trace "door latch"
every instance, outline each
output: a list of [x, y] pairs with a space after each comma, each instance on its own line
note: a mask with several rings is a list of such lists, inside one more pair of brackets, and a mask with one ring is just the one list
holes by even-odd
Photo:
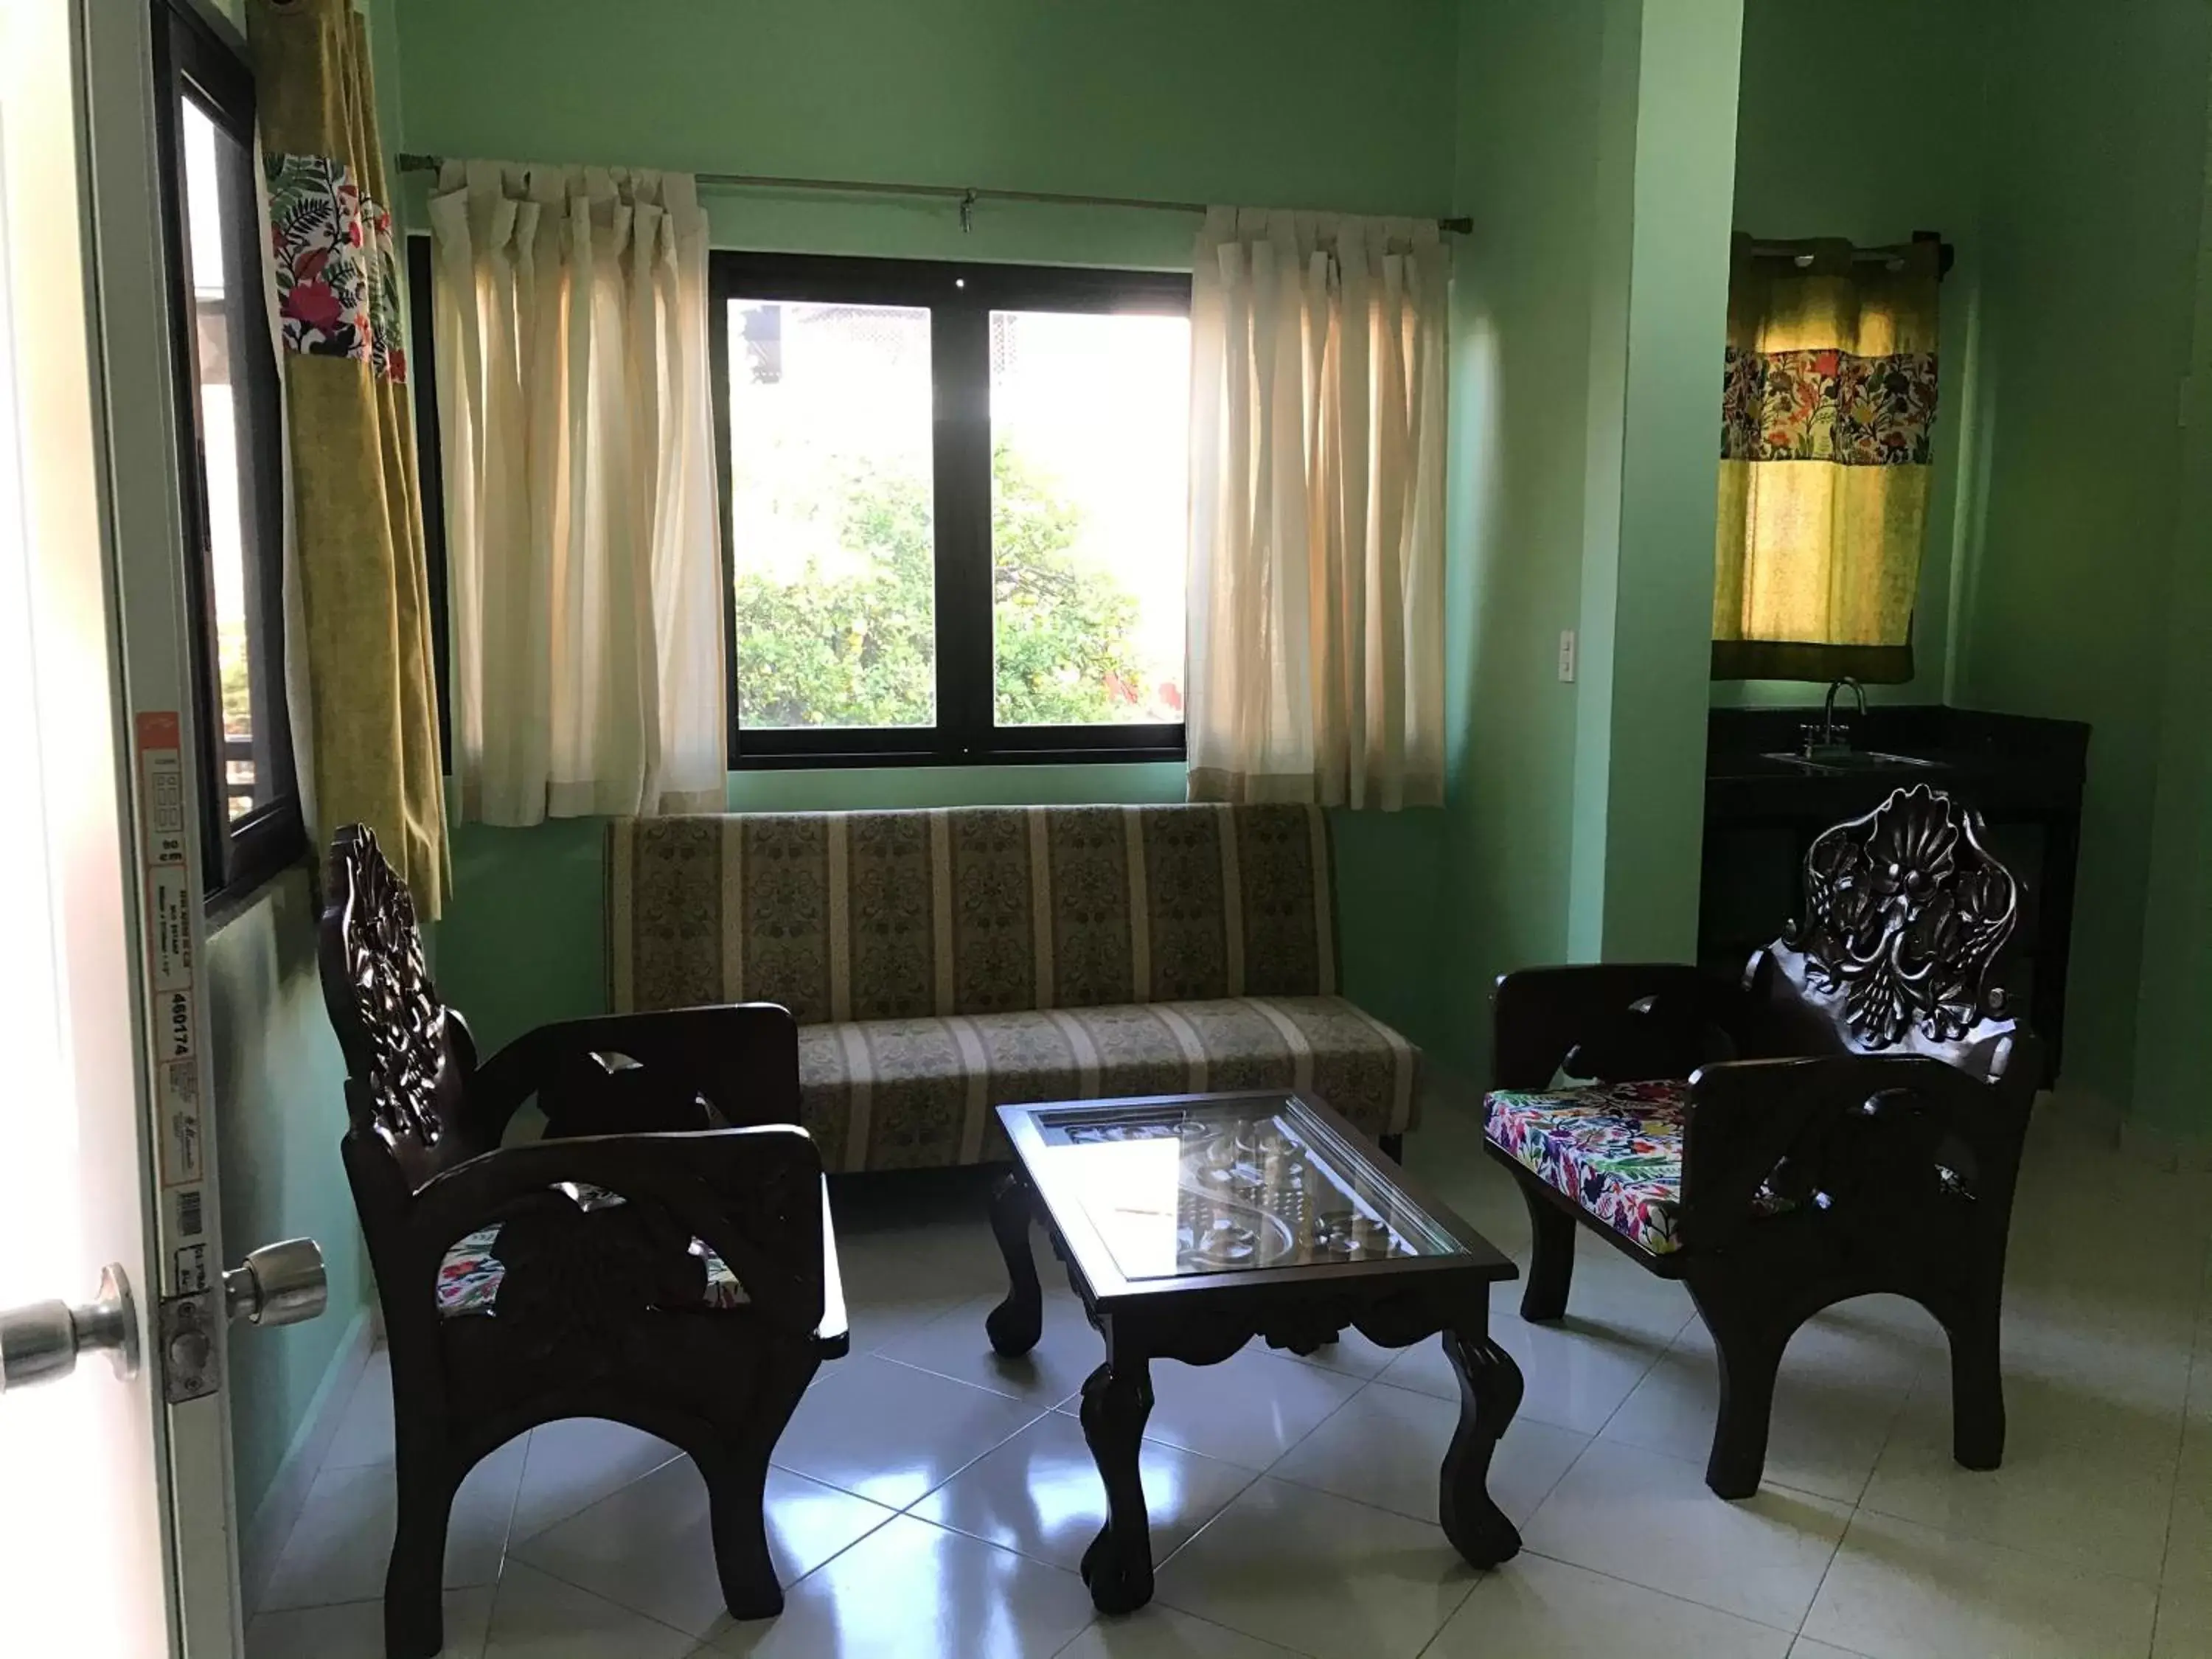
[[165, 1401], [173, 1406], [213, 1395], [220, 1390], [219, 1351], [215, 1328], [216, 1292], [210, 1289], [189, 1295], [167, 1297], [161, 1303], [159, 1338]]
[[161, 1341], [165, 1400], [173, 1406], [215, 1394], [222, 1386], [216, 1326], [221, 1320], [240, 1320], [268, 1328], [301, 1322], [324, 1313], [328, 1301], [326, 1269], [319, 1244], [301, 1237], [262, 1247], [249, 1253], [240, 1267], [223, 1272], [218, 1284], [184, 1295], [165, 1298], [161, 1306]]

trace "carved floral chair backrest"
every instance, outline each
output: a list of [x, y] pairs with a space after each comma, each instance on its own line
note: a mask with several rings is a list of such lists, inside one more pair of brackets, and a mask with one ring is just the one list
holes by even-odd
[[1802, 957], [1803, 985], [1850, 1047], [1877, 1052], [1905, 1046], [1964, 1064], [1969, 1047], [2007, 1017], [2008, 998], [1991, 975], [2016, 925], [2020, 889], [2011, 872], [1982, 845], [1979, 814], [1923, 784], [1894, 791], [1878, 809], [1827, 830], [1810, 845], [1804, 864], [1805, 919], [1786, 928], [1782, 944]]
[[329, 858], [319, 963], [326, 1006], [347, 1065], [346, 1097], [354, 1130], [386, 1146], [412, 1187], [480, 1151], [466, 1133], [465, 1086], [476, 1066], [473, 1043], [459, 1016], [442, 1003], [428, 971], [410, 892], [383, 856], [373, 830], [357, 823], [336, 833]]

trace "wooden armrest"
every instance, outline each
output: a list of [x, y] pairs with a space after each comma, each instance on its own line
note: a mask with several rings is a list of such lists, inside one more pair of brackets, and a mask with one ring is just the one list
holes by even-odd
[[[1848, 1054], [1726, 1062], [1700, 1068], [1692, 1078], [1684, 1146], [1680, 1218], [1684, 1239], [1702, 1249], [1723, 1245], [1753, 1219], [1759, 1190], [1771, 1183], [1776, 1196], [1794, 1204], [1892, 1205], [1937, 1187], [1946, 1157], [1971, 1167], [1951, 1171], [2000, 1216], [2008, 1212], [2027, 1125], [2027, 1113], [2002, 1081], [1985, 1082], [1939, 1060], [1911, 1054]], [[2011, 1057], [2003, 1070], [2027, 1076], [2040, 1063], [2033, 1052]]]
[[[555, 1135], [573, 1136], [799, 1122], [799, 1110], [797, 1028], [788, 1011], [775, 1004], [711, 1006], [586, 1018], [541, 1026], [524, 1035], [483, 1064], [472, 1085], [501, 1130], [526, 1098], [537, 1094]], [[618, 1056], [636, 1065], [612, 1068], [602, 1056]], [[702, 1114], [694, 1103], [703, 1097], [715, 1115]]]
[[1577, 1074], [1617, 1081], [1686, 1075], [1701, 1059], [1711, 1057], [1705, 1028], [1712, 1022], [1711, 987], [1695, 967], [1672, 963], [1599, 963], [1525, 969], [1500, 976], [1493, 990], [1492, 1086], [1516, 1090], [1544, 1090], [1572, 1054]]
[[803, 1129], [777, 1126], [695, 1133], [568, 1138], [502, 1148], [473, 1158], [434, 1177], [414, 1195], [404, 1224], [434, 1265], [451, 1242], [498, 1219], [504, 1208], [564, 1182], [589, 1184], [659, 1206], [722, 1259], [744, 1285], [751, 1307], [779, 1325], [810, 1335], [823, 1324], [828, 1263], [811, 1252], [794, 1261], [789, 1247], [826, 1223], [826, 1194], [818, 1152]]

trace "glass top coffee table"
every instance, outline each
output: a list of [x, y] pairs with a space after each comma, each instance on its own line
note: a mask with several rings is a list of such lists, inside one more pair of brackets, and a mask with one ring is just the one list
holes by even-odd
[[1446, 1535], [1471, 1565], [1491, 1567], [1517, 1552], [1520, 1536], [1486, 1492], [1491, 1452], [1516, 1410], [1523, 1387], [1517, 1366], [1487, 1334], [1488, 1286], [1518, 1276], [1515, 1265], [1321, 1100], [1283, 1090], [998, 1107], [1018, 1163], [994, 1191], [993, 1226], [1009, 1268], [1011, 1291], [986, 1322], [994, 1347], [1007, 1356], [1028, 1352], [1042, 1334], [1042, 1297], [1028, 1236], [1031, 1219], [1042, 1222], [1108, 1353], [1082, 1389], [1081, 1423], [1107, 1494], [1109, 1518], [1084, 1558], [1081, 1572], [1101, 1612], [1128, 1612], [1151, 1599], [1153, 1571], [1138, 1450], [1152, 1400], [1148, 1366], [1154, 1358], [1216, 1364], [1256, 1337], [1304, 1355], [1353, 1328], [1382, 1346], [1405, 1346], [1439, 1334], [1462, 1388], [1462, 1418], [1440, 1471], [1440, 1514]]

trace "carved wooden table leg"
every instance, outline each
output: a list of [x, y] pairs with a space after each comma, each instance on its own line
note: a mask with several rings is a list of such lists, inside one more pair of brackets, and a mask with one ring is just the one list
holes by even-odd
[[1006, 1297], [987, 1317], [987, 1334], [996, 1352], [1011, 1358], [1025, 1354], [1035, 1346], [1042, 1334], [1042, 1293], [1030, 1244], [1030, 1224], [1036, 1206], [1034, 1194], [1018, 1169], [1001, 1176], [992, 1188], [991, 1224], [1008, 1270], [1010, 1289]]
[[1512, 1419], [1522, 1396], [1523, 1378], [1511, 1356], [1487, 1337], [1486, 1318], [1469, 1331], [1447, 1330], [1443, 1342], [1460, 1385], [1462, 1413], [1443, 1462], [1440, 1480], [1440, 1516], [1446, 1535], [1466, 1560], [1478, 1568], [1490, 1568], [1515, 1556], [1522, 1545], [1518, 1531], [1491, 1498], [1486, 1485], [1493, 1449]]
[[1154, 1589], [1148, 1517], [1139, 1474], [1140, 1435], [1154, 1400], [1145, 1359], [1127, 1358], [1102, 1364], [1085, 1380], [1079, 1419], [1105, 1490], [1109, 1517], [1082, 1558], [1080, 1571], [1099, 1612], [1114, 1615], [1134, 1611], [1150, 1601]]

